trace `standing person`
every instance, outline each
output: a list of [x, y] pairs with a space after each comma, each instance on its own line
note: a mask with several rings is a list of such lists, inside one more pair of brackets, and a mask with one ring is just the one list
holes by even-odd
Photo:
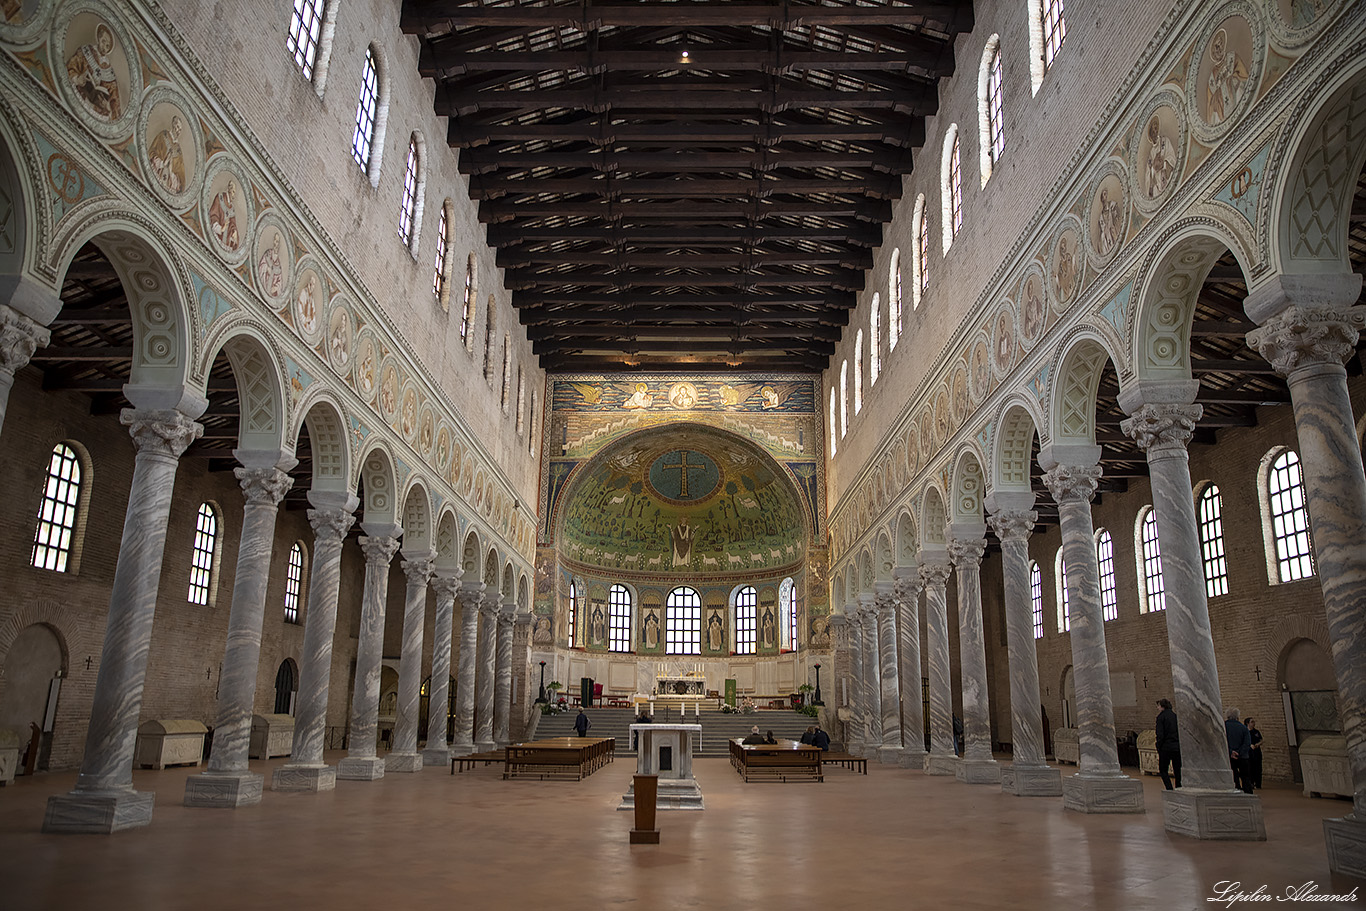
[[1231, 708], [1226, 711], [1226, 732], [1235, 787], [1241, 788], [1246, 793], [1253, 793], [1250, 767], [1251, 739], [1248, 729], [1239, 720], [1238, 709]]
[[1251, 786], [1253, 790], [1262, 788], [1262, 751], [1261, 744], [1263, 740], [1263, 735], [1257, 727], [1253, 718], [1249, 717], [1243, 722], [1249, 731], [1251, 748], [1250, 765]]
[[588, 717], [581, 707], [574, 723], [574, 729], [579, 737], [586, 737], [588, 729], [592, 726]]
[[[1170, 700], [1164, 698], [1157, 701], [1160, 711], [1156, 718], [1156, 747], [1158, 754], [1160, 773], [1164, 786], [1167, 790], [1181, 787], [1181, 761], [1178, 732], [1177, 717], [1173, 710]], [[1169, 765], [1174, 772], [1175, 786], [1169, 776]]]

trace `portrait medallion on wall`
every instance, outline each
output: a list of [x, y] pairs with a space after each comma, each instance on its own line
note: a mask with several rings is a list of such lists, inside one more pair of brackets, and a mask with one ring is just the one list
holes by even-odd
[[1080, 289], [1084, 274], [1079, 234], [1075, 226], [1068, 225], [1059, 235], [1054, 245], [1051, 259], [1050, 270], [1051, 302], [1055, 310], [1060, 314], [1075, 300]]
[[1329, 13], [1339, 4], [1338, 0], [1278, 0], [1270, 4], [1272, 11], [1270, 18], [1276, 37], [1277, 44], [1286, 48], [1298, 48], [1312, 40], [1334, 18]]
[[913, 428], [906, 436], [905, 444], [906, 460], [906, 466], [908, 478], [913, 477], [919, 468], [920, 446], [919, 436]]
[[953, 429], [953, 425], [949, 400], [949, 390], [945, 387], [941, 387], [935, 401], [934, 420], [936, 445], [940, 445], [947, 441]]
[[[357, 392], [367, 404], [373, 400], [378, 384], [379, 356], [378, 344], [368, 328], [359, 333], [354, 347], [352, 361], [353, 380]], [[343, 318], [337, 316], [338, 310], [346, 312], [346, 308], [334, 306], [331, 319], [335, 323]], [[349, 312], [345, 318], [348, 327], [350, 323]]]
[[41, 32], [50, 9], [40, 0], [0, 0], [0, 35], [7, 41], [17, 44], [25, 44]]
[[960, 361], [955, 369], [950, 382], [950, 403], [952, 422], [955, 427], [961, 424], [967, 415], [969, 404], [968, 375], [966, 366]]
[[231, 265], [240, 264], [248, 257], [248, 235], [253, 222], [252, 201], [243, 181], [226, 161], [219, 159], [210, 167], [201, 209], [210, 245], [224, 261]]
[[1013, 368], [1018, 347], [1016, 337], [1014, 311], [1008, 301], [1003, 303], [998, 310], [993, 323], [992, 348], [992, 365], [998, 378], [1004, 378]]
[[970, 360], [971, 391], [974, 400], [980, 401], [985, 398], [990, 391], [992, 384], [992, 357], [988, 339], [980, 336], [971, 349]]
[[379, 373], [377, 400], [380, 413], [384, 420], [391, 425], [395, 422], [400, 402], [401, 391], [399, 374], [392, 356], [385, 359]]
[[683, 382], [674, 384], [670, 387], [668, 396], [670, 404], [679, 409], [691, 409], [696, 405], [698, 396], [696, 387], [692, 383]]
[[1021, 336], [1027, 346], [1032, 346], [1040, 339], [1047, 325], [1047, 309], [1044, 297], [1042, 277], [1038, 270], [1032, 270], [1022, 284], [1020, 293], [1021, 307]]
[[[263, 216], [256, 232], [256, 241], [253, 259], [253, 272], [258, 291], [265, 300], [274, 307], [285, 301], [287, 289], [291, 286], [293, 259], [289, 239], [275, 216], [267, 214]], [[319, 326], [320, 316], [315, 311], [313, 329], [315, 336]]]
[[425, 458], [430, 458], [434, 441], [436, 420], [435, 411], [430, 402], [425, 402], [419, 412], [416, 449]]
[[404, 385], [400, 400], [400, 406], [398, 420], [398, 429], [406, 441], [411, 445], [415, 443], [418, 421], [418, 395], [415, 385], [412, 380], [407, 380]]
[[920, 452], [927, 455], [936, 451], [934, 414], [932, 407], [927, 404], [923, 410], [918, 422], [920, 443]]
[[311, 346], [317, 345], [322, 338], [326, 313], [327, 288], [314, 263], [306, 262], [299, 270], [294, 290], [290, 297], [290, 315], [296, 329], [304, 340]]
[[1265, 40], [1259, 16], [1249, 7], [1245, 12], [1232, 13], [1245, 5], [1240, 1], [1227, 7], [1203, 33], [1197, 45], [1198, 65], [1193, 66], [1188, 87], [1189, 102], [1196, 113], [1192, 126], [1198, 139], [1212, 141], [1231, 129], [1253, 101], [1264, 62]]
[[1155, 211], [1171, 194], [1181, 179], [1186, 147], [1186, 127], [1184, 118], [1177, 111], [1178, 100], [1170, 93], [1164, 93], [1151, 104], [1146, 113], [1137, 123], [1134, 137], [1131, 163], [1132, 185], [1136, 188], [1135, 203], [1146, 212]]
[[1088, 216], [1088, 240], [1092, 263], [1099, 267], [1113, 260], [1123, 243], [1127, 232], [1129, 208], [1126, 188], [1118, 165], [1112, 163], [1097, 183], [1093, 191]]
[[201, 158], [202, 154], [194, 119], [186, 113], [186, 106], [166, 86], [158, 86], [149, 93], [141, 116], [140, 135], [143, 162], [147, 170], [149, 184], [173, 209], [182, 210], [193, 204], [198, 190], [198, 178], [202, 170]]
[[451, 439], [452, 433], [448, 425], [442, 423], [435, 436], [435, 460], [438, 470], [444, 474], [448, 470], [451, 453]]
[[137, 67], [131, 66], [128, 54], [129, 43], [120, 26], [92, 11], [80, 11], [58, 24], [59, 39], [53, 43], [62, 49], [57, 78], [77, 116], [100, 136], [110, 139], [126, 135], [133, 124], [134, 106], [141, 93], [141, 74]]

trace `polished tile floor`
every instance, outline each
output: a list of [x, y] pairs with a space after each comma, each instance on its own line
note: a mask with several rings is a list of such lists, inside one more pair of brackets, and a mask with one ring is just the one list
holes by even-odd
[[[583, 782], [502, 781], [497, 766], [451, 776], [438, 767], [370, 782], [341, 781], [334, 792], [308, 795], [267, 793], [261, 806], [234, 811], [189, 809], [179, 805], [190, 769], [136, 772], [136, 787], [159, 795], [152, 826], [110, 836], [51, 836], [38, 833], [47, 796], [71, 788], [75, 773], [42, 774], [0, 790], [0, 909], [131, 911], [301, 908], [434, 909], [596, 909], [624, 904], [649, 909], [794, 908], [1001, 909], [1241, 909], [1254, 903], [1207, 903], [1217, 882], [1234, 881], [1281, 896], [1287, 886], [1315, 883], [1320, 892], [1349, 892], [1355, 882], [1329, 878], [1320, 819], [1350, 810], [1346, 801], [1307, 799], [1288, 787], [1262, 791], [1269, 839], [1266, 843], [1204, 843], [1169, 835], [1161, 828], [1160, 781], [1144, 778], [1149, 813], [1142, 816], [1085, 816], [1064, 811], [1060, 799], [1027, 799], [871, 763], [868, 777], [834, 769], [823, 783], [742, 783], [725, 760], [697, 760], [696, 773], [707, 800], [707, 811], [660, 813], [661, 845], [629, 846], [631, 816], [614, 810], [631, 777], [634, 762], [618, 760]], [[280, 761], [252, 765], [267, 772]]]

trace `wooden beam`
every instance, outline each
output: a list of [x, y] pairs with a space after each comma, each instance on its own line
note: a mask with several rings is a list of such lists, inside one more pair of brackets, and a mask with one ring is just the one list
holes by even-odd
[[405, 33], [422, 35], [441, 34], [459, 28], [483, 27], [528, 29], [554, 27], [590, 31], [611, 27], [725, 28], [764, 27], [780, 32], [800, 27], [853, 25], [870, 26], [896, 26], [918, 29], [929, 23], [951, 23], [966, 31], [972, 27], [971, 5], [951, 2], [869, 6], [829, 6], [793, 4], [780, 0], [765, 3], [741, 4], [720, 1], [687, 3], [575, 4], [549, 6], [470, 6], [459, 0], [405, 0], [399, 25]]
[[578, 338], [590, 333], [605, 335], [616, 333], [628, 333], [645, 336], [667, 332], [692, 338], [807, 339], [838, 341], [842, 334], [840, 326], [808, 324], [773, 326], [700, 325], [686, 320], [672, 320], [662, 314], [658, 319], [608, 322], [576, 321], [566, 326], [550, 325], [533, 325], [526, 328], [530, 341], [554, 340], [563, 337]]
[[705, 254], [645, 254], [633, 251], [619, 255], [615, 253], [536, 253], [521, 251], [499, 251], [496, 258], [497, 267], [507, 269], [548, 265], [615, 266], [622, 264], [635, 269], [665, 269], [679, 267], [722, 269], [727, 268], [743, 269], [761, 264], [765, 267], [782, 265], [835, 266], [850, 269], [867, 270], [872, 268], [871, 251], [861, 250], [836, 253], [780, 253], [768, 251], [711, 253]]
[[133, 357], [133, 346], [108, 346], [82, 347], [50, 346], [36, 351], [30, 360], [34, 362], [75, 361], [105, 362], [110, 361], [131, 361]]
[[654, 287], [709, 287], [736, 288], [829, 286], [854, 291], [862, 290], [865, 277], [863, 271], [841, 270], [825, 274], [797, 272], [692, 273], [660, 274], [645, 272], [630, 272], [606, 274], [586, 270], [541, 274], [525, 270], [508, 270], [504, 277], [504, 286], [513, 291], [540, 286], [558, 286], [567, 285], [635, 288]]
[[[871, 223], [884, 223], [890, 220], [892, 204], [888, 201], [869, 201], [837, 204], [800, 200], [757, 200], [733, 203], [702, 203], [614, 202], [608, 200], [592, 199], [525, 203], [497, 200], [486, 200], [480, 204], [478, 218], [481, 223], [507, 222], [516, 219], [532, 219], [582, 215], [613, 220], [692, 222], [719, 220], [730, 222], [744, 222], [782, 216], [834, 218], [852, 218]], [[573, 229], [565, 228], [566, 235], [573, 237]]]
[[[631, 244], [684, 248], [730, 247], [743, 244], [760, 245], [793, 240], [873, 247], [882, 242], [882, 227], [861, 223], [823, 227], [796, 227], [765, 222], [757, 222], [747, 227], [670, 225], [643, 225], [630, 227]], [[567, 240], [616, 244], [619, 239], [610, 224], [576, 225], [571, 232], [561, 227], [547, 227], [501, 224], [488, 226], [486, 237], [491, 246], [504, 248], [517, 244], [529, 245], [562, 242]]]
[[670, 109], [716, 112], [759, 111], [769, 114], [805, 109], [861, 110], [868, 109], [891, 111], [909, 116], [923, 117], [935, 115], [938, 106], [937, 85], [923, 85], [909, 91], [853, 91], [783, 88], [764, 91], [744, 91], [720, 83], [706, 88], [678, 87], [604, 89], [595, 87], [518, 90], [495, 89], [466, 92], [451, 90], [437, 91], [434, 113], [446, 117], [461, 117], [486, 111], [586, 110], [594, 113]]
[[835, 170], [868, 169], [898, 175], [910, 173], [914, 164], [909, 150], [889, 151], [809, 151], [804, 149], [709, 152], [664, 149], [648, 152], [562, 151], [490, 154], [483, 147], [462, 151], [458, 168], [465, 174], [478, 174], [552, 168], [609, 171], [617, 173], [646, 172], [672, 173], [753, 170], [769, 171], [786, 168], [807, 169], [821, 168]]
[[[645, 49], [622, 49], [585, 46], [570, 50], [547, 51], [524, 49], [504, 51], [445, 52], [439, 38], [432, 40], [433, 52], [430, 67], [423, 75], [440, 80], [478, 71], [517, 71], [526, 72], [571, 71], [593, 74], [626, 71], [651, 72], [684, 68], [691, 71], [760, 72], [782, 74], [815, 71], [861, 72], [872, 71], [902, 74], [931, 81], [952, 73], [952, 67], [907, 51], [889, 52], [831, 52], [802, 50], [783, 45], [774, 48], [721, 46], [690, 44], [659, 45]], [[943, 47], [943, 40], [925, 37], [921, 42], [926, 50]]]
[[609, 174], [599, 177], [540, 178], [476, 177], [470, 184], [470, 197], [476, 200], [496, 199], [510, 195], [583, 194], [614, 198], [631, 197], [697, 198], [740, 197], [750, 200], [782, 195], [798, 196], [820, 194], [887, 199], [899, 198], [902, 191], [901, 178], [885, 174], [875, 174], [864, 180], [843, 178], [831, 179], [744, 176], [737, 178], [661, 179], [619, 178]]

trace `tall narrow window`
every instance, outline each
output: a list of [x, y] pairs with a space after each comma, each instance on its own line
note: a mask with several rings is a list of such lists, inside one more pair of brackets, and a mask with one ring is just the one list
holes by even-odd
[[1064, 0], [1043, 0], [1042, 19], [1043, 49], [1043, 62], [1045, 71], [1053, 64], [1067, 34], [1064, 7]]
[[1222, 503], [1219, 488], [1210, 483], [1201, 494], [1197, 508], [1198, 525], [1207, 596], [1211, 598], [1227, 594], [1229, 590], [1229, 583], [1222, 525]]
[[889, 272], [888, 333], [889, 351], [894, 351], [898, 343], [901, 331], [903, 298], [902, 297], [902, 282], [900, 256], [900, 248], [895, 248], [892, 254]]
[[362, 75], [361, 87], [356, 111], [352, 150], [353, 158], [358, 165], [368, 173], [370, 163], [378, 109], [379, 86], [377, 68], [372, 48], [367, 48]]
[[284, 618], [287, 623], [296, 624], [300, 622], [300, 608], [304, 570], [304, 555], [302, 543], [296, 542], [292, 547], [288, 555], [285, 585]]
[[576, 580], [571, 579], [568, 594], [568, 614], [567, 618], [568, 626], [568, 647], [573, 648], [578, 646], [578, 640], [577, 636], [579, 612], [579, 594]]
[[615, 652], [631, 652], [631, 630], [632, 600], [630, 591], [623, 585], [615, 584], [609, 589], [609, 650]]
[[504, 333], [502, 345], [502, 376], [500, 398], [500, 406], [504, 413], [508, 412], [511, 380], [511, 362], [510, 339], [508, 334]]
[[486, 314], [486, 328], [484, 344], [484, 374], [486, 380], [492, 388], [495, 368], [493, 358], [496, 318], [492, 295], [490, 295]]
[[519, 364], [517, 369], [516, 422], [516, 432], [520, 435], [525, 431], [525, 420], [526, 386], [522, 368]]
[[837, 453], [837, 447], [838, 429], [836, 421], [836, 391], [832, 385], [830, 390], [829, 403], [829, 423], [830, 457], [833, 459]]
[[923, 195], [918, 202], [921, 213], [916, 232], [917, 239], [916, 254], [916, 279], [917, 295], [914, 302], [917, 307], [921, 299], [928, 292], [929, 283], [928, 236], [929, 236], [928, 217], [924, 209], [924, 200]]
[[1267, 479], [1267, 491], [1272, 531], [1280, 583], [1311, 577], [1315, 572], [1312, 555], [1312, 544], [1300, 461], [1294, 450], [1284, 450], [1272, 463]]
[[863, 337], [863, 330], [859, 329], [856, 333], [853, 375], [853, 404], [855, 416], [861, 412], [862, 402], [862, 384]]
[[74, 542], [82, 484], [82, 470], [76, 451], [66, 443], [58, 443], [51, 452], [31, 555], [31, 565], [38, 568], [67, 573]]
[[1055, 573], [1057, 581], [1058, 623], [1059, 632], [1070, 632], [1070, 600], [1067, 581], [1067, 569], [1062, 548], [1058, 548]]
[[196, 524], [196, 530], [193, 546], [188, 595], [188, 602], [199, 605], [208, 605], [210, 601], [218, 535], [218, 520], [214, 507], [206, 502], [199, 507]]
[[[443, 310], [449, 312], [449, 295], [448, 291], [449, 281], [449, 235], [448, 214], [449, 202], [441, 207], [438, 225], [437, 244], [434, 263], [433, 282], [433, 294]], [[462, 320], [462, 339], [465, 325]]]
[[1139, 526], [1139, 536], [1142, 576], [1142, 593], [1146, 612], [1165, 610], [1165, 588], [1162, 571], [1160, 545], [1157, 517], [1152, 507], [1148, 506], [1140, 513]]
[[1112, 535], [1107, 530], [1101, 529], [1096, 536], [1096, 541], [1103, 619], [1107, 621], [1117, 619], [1117, 587]]
[[398, 234], [405, 246], [412, 247], [414, 238], [414, 221], [416, 216], [419, 156], [416, 139], [411, 139], [407, 155], [398, 223]]
[[324, 14], [325, 0], [294, 0], [293, 8], [287, 41], [287, 48], [306, 79], [312, 80], [317, 56]]
[[736, 593], [735, 602], [736, 655], [754, 655], [757, 650], [757, 590], [752, 586], [745, 586]]
[[984, 187], [1004, 152], [1003, 84], [1002, 63], [999, 36], [993, 35], [985, 48], [982, 70], [979, 77], [979, 122], [980, 128], [979, 143], [981, 167], [981, 182]]
[[1044, 635], [1044, 619], [1041, 569], [1036, 561], [1030, 561], [1030, 589], [1034, 639], [1042, 639]]
[[961, 147], [957, 125], [950, 125], [949, 133], [946, 139], [941, 181], [943, 229], [943, 252], [946, 254], [962, 228]]
[[665, 638], [666, 654], [678, 654], [695, 655], [700, 654], [701, 630], [701, 598], [694, 589], [687, 587], [679, 587], [670, 592], [666, 599], [665, 614]]
[[880, 353], [881, 339], [879, 319], [879, 296], [875, 293], [873, 297], [870, 317], [870, 387], [876, 384], [881, 370], [881, 358]]
[[847, 433], [848, 421], [848, 361], [842, 361], [840, 375], [840, 437], [842, 440]]
[[527, 420], [528, 431], [527, 435], [528, 443], [528, 452], [534, 452], [536, 427], [536, 407], [537, 403], [535, 390], [531, 390], [529, 394], [528, 421]]
[[779, 590], [780, 632], [780, 650], [796, 651], [798, 642], [797, 627], [797, 593], [793, 579], [787, 577], [781, 584]]
[[467, 350], [472, 350], [473, 335], [470, 330], [473, 323], [476, 298], [475, 289], [475, 256], [471, 253], [468, 259], [463, 292], [460, 333], [461, 338]]

